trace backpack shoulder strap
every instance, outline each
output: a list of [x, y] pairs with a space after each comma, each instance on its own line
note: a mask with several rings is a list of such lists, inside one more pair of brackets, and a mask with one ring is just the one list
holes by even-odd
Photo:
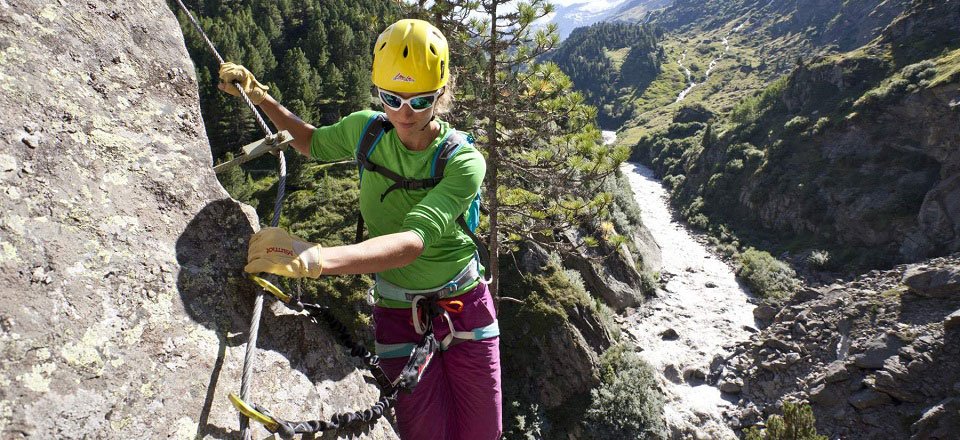
[[[473, 137], [455, 130], [444, 140], [435, 157], [432, 169], [432, 176], [437, 179], [442, 179], [446, 165], [459, 151], [462, 147], [473, 144]], [[472, 227], [468, 225], [465, 217], [465, 213], [457, 217], [456, 222], [467, 235], [474, 242], [480, 262], [489, 271], [490, 263], [489, 252], [486, 246], [474, 231], [475, 225]], [[473, 202], [476, 204], [477, 210], [471, 215], [479, 215], [479, 211], [485, 211], [480, 203], [480, 195], [478, 194]]]
[[[370, 155], [385, 132], [393, 128], [391, 124], [384, 113], [377, 113], [368, 120], [357, 146], [355, 153], [355, 158], [358, 166], [359, 178], [358, 184], [362, 184], [363, 171], [366, 169], [376, 172], [379, 167], [368, 159]], [[364, 229], [364, 219], [358, 209], [358, 214], [355, 243], [361, 243]]]
[[436, 178], [443, 178], [445, 167], [449, 160], [457, 154], [462, 147], [469, 144], [473, 144], [472, 136], [467, 135], [455, 130], [449, 134], [437, 150], [431, 170], [431, 175]]
[[370, 161], [369, 158], [382, 136], [393, 127], [384, 113], [378, 113], [369, 119], [357, 145], [355, 155], [362, 182], [362, 174], [364, 170], [378, 171], [378, 166]]

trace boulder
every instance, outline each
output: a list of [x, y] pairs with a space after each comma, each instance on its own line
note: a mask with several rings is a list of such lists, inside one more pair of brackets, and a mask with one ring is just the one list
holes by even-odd
[[779, 309], [766, 304], [762, 304], [753, 309], [753, 314], [754, 318], [763, 323], [769, 323], [776, 315]]
[[918, 295], [926, 297], [937, 298], [956, 297], [960, 292], [960, 268], [952, 267], [947, 267], [931, 269], [915, 266], [908, 269], [903, 276], [902, 281], [910, 290]]
[[741, 392], [743, 385], [742, 379], [734, 377], [730, 377], [721, 381], [719, 385], [720, 392], [731, 394], [738, 394]]
[[[260, 291], [242, 276], [248, 237], [260, 224], [253, 210], [230, 199], [211, 170], [211, 155], [200, 112], [197, 80], [177, 20], [166, 2], [155, 0], [60, 2], [26, 0], [0, 3], [0, 107], [4, 108], [0, 129], [0, 290], [0, 429], [2, 438], [110, 439], [133, 438], [239, 438], [238, 417], [226, 394], [239, 391], [253, 299]], [[379, 394], [326, 329], [268, 300], [261, 322], [250, 398], [286, 418], [324, 419], [336, 412], [369, 408]], [[371, 439], [397, 438], [388, 422], [380, 420], [367, 435]], [[254, 438], [268, 435], [257, 425]]]
[[842, 361], [834, 361], [826, 367], [824, 374], [824, 381], [828, 383], [833, 383], [847, 380], [850, 376], [845, 363]]
[[892, 401], [889, 395], [868, 388], [853, 394], [848, 400], [849, 403], [858, 409], [862, 410], [891, 403]]
[[960, 309], [952, 313], [945, 318], [943, 322], [944, 328], [947, 331], [960, 327]]
[[[619, 250], [609, 249], [602, 245], [598, 249], [582, 247], [578, 247], [576, 253], [565, 256], [564, 265], [579, 272], [588, 290], [593, 294], [603, 298], [608, 305], [618, 311], [622, 311], [629, 307], [635, 307], [643, 302], [642, 286], [641, 277], [632, 261], [628, 261]], [[579, 231], [567, 230], [563, 234], [568, 243], [577, 243], [581, 241]], [[600, 257], [606, 255], [602, 262]]]
[[821, 384], [811, 390], [809, 396], [811, 401], [819, 405], [828, 406], [835, 406], [841, 402], [841, 397], [837, 391], [836, 387], [830, 386], [826, 384]]
[[920, 419], [911, 425], [912, 439], [944, 439], [955, 438], [960, 431], [960, 399], [954, 397], [946, 399], [938, 404], [926, 410], [923, 414]]
[[885, 335], [871, 340], [857, 348], [863, 352], [853, 356], [853, 363], [860, 368], [869, 369], [878, 369], [883, 368], [885, 361], [892, 356], [896, 356], [903, 343], [897, 338]]

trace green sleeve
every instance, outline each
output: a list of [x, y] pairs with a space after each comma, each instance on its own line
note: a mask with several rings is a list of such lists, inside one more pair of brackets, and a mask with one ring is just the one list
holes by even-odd
[[368, 121], [377, 112], [370, 110], [363, 110], [348, 115], [335, 124], [316, 128], [312, 136], [310, 147], [311, 157], [322, 161], [333, 161], [353, 158], [357, 144]]
[[426, 197], [411, 210], [404, 218], [401, 229], [413, 231], [421, 237], [426, 249], [436, 242], [450, 227], [457, 227], [455, 220], [466, 211], [478, 192], [485, 174], [486, 166], [483, 156], [473, 145], [461, 147], [465, 150], [459, 152], [447, 163], [442, 180], [436, 187], [430, 190]]

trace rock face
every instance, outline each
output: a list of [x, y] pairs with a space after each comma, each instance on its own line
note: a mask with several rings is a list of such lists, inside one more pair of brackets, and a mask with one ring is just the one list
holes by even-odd
[[[886, 272], [874, 271], [850, 283], [820, 289], [819, 296], [796, 301], [786, 306], [775, 318], [771, 325], [735, 350], [736, 354], [725, 362], [714, 365], [709, 378], [720, 385], [740, 382], [738, 409], [728, 415], [745, 426], [760, 421], [759, 417], [746, 417], [759, 409], [765, 414], [776, 412], [783, 400], [808, 401], [813, 405], [819, 433], [834, 438], [889, 438], [936, 439], [955, 438], [960, 431], [957, 397], [960, 378], [960, 331], [953, 323], [953, 316], [960, 307], [960, 297], [931, 297], [919, 295], [900, 283], [907, 273], [916, 276], [941, 273], [960, 266], [960, 253], [910, 266], [901, 266]], [[960, 287], [960, 280], [952, 280], [943, 286]]]
[[[55, 2], [0, 0], [0, 101], [4, 114], [0, 127], [0, 282], [4, 286], [0, 296], [0, 438], [237, 438], [237, 416], [225, 395], [238, 391], [251, 307], [256, 290], [242, 277], [246, 240], [259, 222], [252, 210], [231, 200], [216, 180], [198, 106], [197, 83], [177, 22], [165, 2], [133, 0], [121, 8], [110, 2], [91, 0], [81, 7]], [[378, 395], [326, 331], [274, 304], [263, 311], [251, 399], [287, 419], [312, 419], [370, 406]], [[371, 438], [396, 438], [391, 427], [383, 420], [369, 432]], [[263, 438], [267, 433], [258, 427], [254, 437]]]
[[[583, 247], [577, 249], [577, 254], [566, 257], [564, 261], [565, 266], [572, 268], [580, 273], [588, 289], [591, 293], [604, 299], [609, 306], [618, 311], [622, 311], [628, 307], [635, 307], [643, 302], [642, 283], [640, 274], [625, 245], [617, 249], [612, 249], [604, 242], [598, 249]], [[567, 240], [572, 244], [581, 241], [576, 231], [569, 230], [564, 233]]]

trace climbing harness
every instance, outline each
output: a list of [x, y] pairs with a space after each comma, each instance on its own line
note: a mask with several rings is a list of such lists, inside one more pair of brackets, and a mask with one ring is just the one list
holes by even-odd
[[[352, 340], [346, 327], [335, 318], [328, 308], [315, 304], [301, 303], [299, 299], [286, 294], [266, 279], [250, 275], [251, 279], [264, 289], [257, 293], [252, 314], [248, 341], [245, 352], [240, 395], [231, 393], [229, 397], [233, 405], [238, 409], [243, 440], [252, 440], [252, 432], [249, 423], [251, 418], [286, 440], [296, 434], [316, 433], [320, 431], [344, 428], [357, 428], [375, 423], [396, 401], [399, 380], [391, 382], [379, 366], [379, 358]], [[376, 404], [361, 412], [335, 414], [329, 421], [290, 422], [278, 418], [262, 407], [248, 404], [250, 387], [252, 382], [253, 362], [264, 300], [264, 292], [270, 293], [294, 310], [307, 312], [314, 322], [324, 321], [337, 335], [339, 342], [350, 350], [351, 355], [361, 358], [373, 375], [382, 392]], [[241, 97], [254, 114], [258, 124], [266, 135], [264, 139], [245, 146], [241, 156], [215, 168], [217, 173], [269, 152], [277, 154], [279, 162], [279, 180], [271, 226], [276, 227], [279, 223], [282, 204], [285, 196], [286, 176], [286, 162], [282, 149], [293, 140], [288, 132], [273, 133], [237, 81], [233, 82]], [[210, 51], [222, 65], [224, 60], [182, 0], [176, 1], [206, 43]], [[412, 366], [421, 371], [426, 369], [426, 364]]]

